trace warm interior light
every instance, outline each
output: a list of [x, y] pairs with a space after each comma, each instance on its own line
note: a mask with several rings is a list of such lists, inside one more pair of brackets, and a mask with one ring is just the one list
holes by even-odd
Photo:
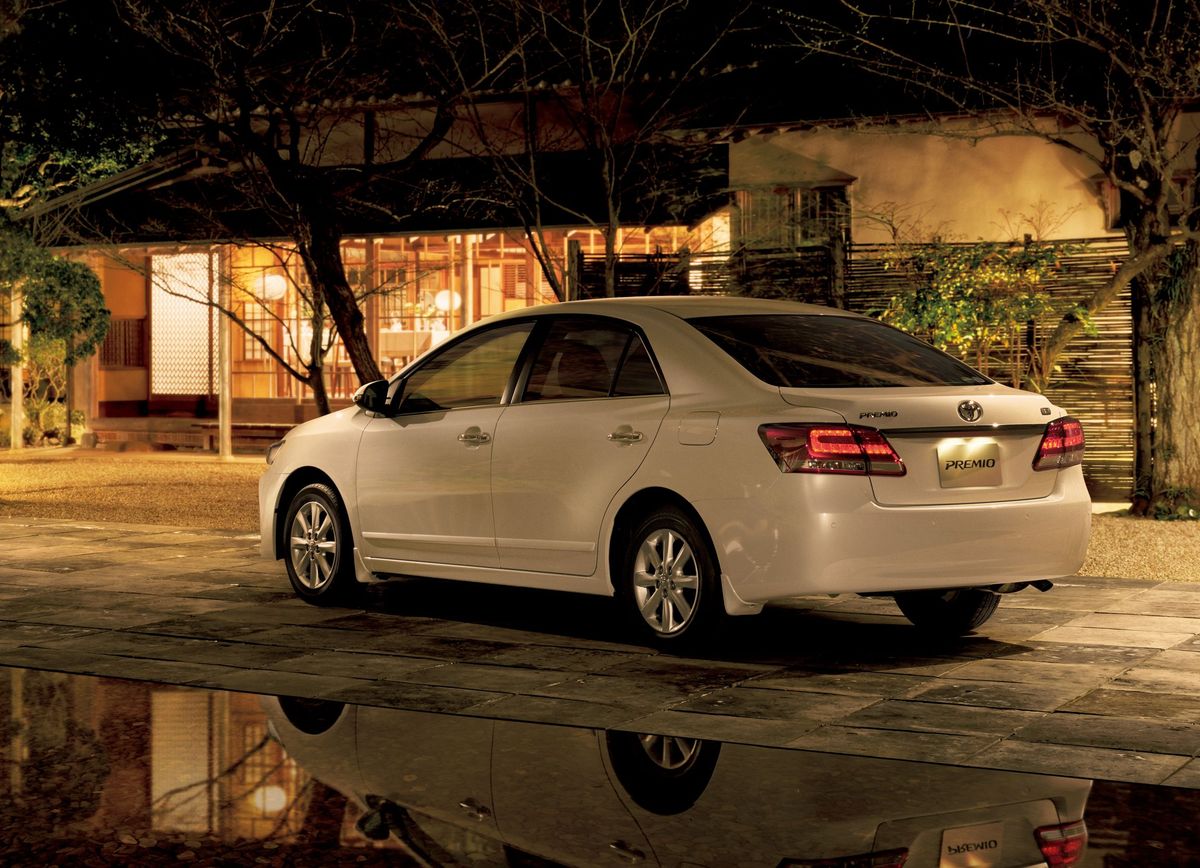
[[276, 272], [264, 272], [262, 279], [262, 293], [265, 299], [275, 301], [283, 298], [286, 293], [287, 287], [287, 279], [283, 274]]
[[284, 789], [277, 785], [260, 786], [252, 795], [254, 804], [257, 810], [263, 814], [275, 814], [282, 810], [287, 804], [287, 795]]
[[458, 292], [449, 290], [441, 290], [435, 294], [434, 304], [437, 310], [443, 313], [460, 310], [462, 304], [462, 297]]

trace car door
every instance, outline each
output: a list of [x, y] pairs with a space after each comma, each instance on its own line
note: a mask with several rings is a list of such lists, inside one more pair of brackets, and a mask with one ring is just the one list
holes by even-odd
[[442, 836], [439, 845], [453, 854], [455, 839], [462, 840], [461, 832], [473, 833], [482, 838], [498, 839], [492, 796], [490, 762], [495, 721], [485, 718], [366, 706], [358, 708], [357, 759], [366, 794], [387, 800], [406, 809], [415, 822], [429, 832], [435, 831], [422, 816], [435, 819], [462, 831], [458, 834]]
[[365, 556], [400, 561], [495, 567], [498, 563], [492, 513], [490, 470], [496, 427], [515, 367], [533, 323], [525, 320], [475, 332], [451, 344], [405, 377], [394, 399], [398, 404], [395, 415], [371, 420], [360, 442], [356, 472], [358, 509]]
[[554, 317], [519, 384], [520, 400], [509, 404], [500, 420], [492, 457], [492, 497], [500, 565], [507, 569], [589, 575], [596, 569], [599, 532], [603, 516], [615, 493], [634, 473], [648, 454], [670, 402], [644, 337], [630, 325], [607, 317]]
[[600, 743], [603, 735], [594, 730], [575, 727], [497, 720], [493, 731], [491, 781], [496, 823], [506, 843], [521, 850], [566, 866], [650, 866], [658, 864], [648, 841], [612, 786], [604, 764]]

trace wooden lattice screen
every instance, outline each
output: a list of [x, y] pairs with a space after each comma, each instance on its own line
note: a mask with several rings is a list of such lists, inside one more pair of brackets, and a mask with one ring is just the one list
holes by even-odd
[[[1127, 290], [1095, 317], [1096, 336], [1081, 335], [1075, 338], [1059, 361], [1046, 393], [1050, 399], [1083, 422], [1087, 439], [1085, 474], [1094, 500], [1126, 500], [1132, 487], [1134, 438], [1130, 296]], [[1066, 311], [1108, 282], [1128, 252], [1124, 239], [1080, 239], [1069, 243], [1078, 251], [1065, 257], [1046, 287], [1054, 302], [1054, 311], [1040, 319], [1036, 326], [1043, 336], [1048, 334]], [[854, 311], [870, 313], [884, 308], [889, 298], [905, 288], [905, 276], [884, 268], [884, 246], [854, 245], [847, 269], [846, 305]], [[1007, 381], [1008, 373], [993, 366], [988, 373], [998, 380]]]

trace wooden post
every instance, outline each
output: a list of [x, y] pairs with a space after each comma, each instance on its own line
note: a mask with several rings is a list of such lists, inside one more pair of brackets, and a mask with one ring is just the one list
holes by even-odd
[[582, 276], [582, 251], [580, 242], [574, 238], [570, 238], [567, 244], [567, 265], [565, 273], [564, 301], [570, 301], [581, 297], [580, 281]]
[[60, 438], [60, 446], [65, 447], [75, 444], [72, 435], [72, 403], [74, 379], [73, 375], [74, 363], [69, 359], [73, 352], [73, 337], [68, 337], [66, 341], [66, 353], [67, 359], [64, 363], [65, 371], [65, 404], [66, 426], [65, 431]]
[[462, 249], [462, 272], [463, 315], [464, 325], [468, 326], [474, 323], [478, 318], [476, 302], [475, 261], [475, 252], [478, 236], [474, 235], [464, 235]]
[[[218, 343], [218, 455], [223, 461], [232, 458], [232, 366], [231, 351], [232, 347], [231, 320], [218, 310], [217, 315]], [[228, 252], [222, 251], [214, 255], [217, 261], [217, 293], [221, 310], [231, 310], [231, 283], [232, 277]]]
[[[23, 405], [24, 377], [23, 363], [19, 358], [10, 368], [11, 407], [10, 412], [10, 449], [23, 449], [24, 409]], [[19, 289], [14, 289], [11, 300], [10, 320], [11, 324], [10, 341], [13, 349], [18, 355], [22, 354], [25, 346], [24, 336], [25, 324], [21, 321], [23, 306]]]

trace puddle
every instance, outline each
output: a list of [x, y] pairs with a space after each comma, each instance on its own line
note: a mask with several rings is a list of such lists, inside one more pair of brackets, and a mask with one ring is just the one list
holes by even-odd
[[825, 863], [889, 865], [884, 856], [906, 852], [912, 866], [1027, 865], [1042, 862], [1035, 833], [1072, 840], [1071, 820], [1086, 819], [1092, 842], [1080, 865], [1107, 867], [1200, 864], [1199, 791], [1010, 772], [516, 721], [274, 697], [12, 668], [0, 670], [0, 818], [4, 831], [0, 862], [6, 865], [596, 865], [781, 866], [870, 854], [877, 861]]

